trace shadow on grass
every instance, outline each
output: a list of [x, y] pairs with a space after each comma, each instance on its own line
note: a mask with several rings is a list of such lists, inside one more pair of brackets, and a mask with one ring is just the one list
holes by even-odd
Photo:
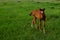
[[7, 2], [4, 2], [3, 5], [7, 5]]
[[22, 1], [17, 1], [18, 3]]

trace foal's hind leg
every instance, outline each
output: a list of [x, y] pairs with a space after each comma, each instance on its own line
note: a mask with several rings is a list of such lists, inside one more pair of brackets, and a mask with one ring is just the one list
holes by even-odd
[[35, 26], [36, 21], [36, 17], [34, 17], [32, 21], [31, 27], [33, 28], [34, 24]]

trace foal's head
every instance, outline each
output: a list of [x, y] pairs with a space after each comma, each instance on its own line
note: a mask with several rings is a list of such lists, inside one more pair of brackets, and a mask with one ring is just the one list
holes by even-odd
[[44, 13], [45, 9], [46, 8], [41, 8], [40, 11], [42, 13]]

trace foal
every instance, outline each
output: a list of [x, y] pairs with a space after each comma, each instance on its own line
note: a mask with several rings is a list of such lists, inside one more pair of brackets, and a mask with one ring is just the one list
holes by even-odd
[[40, 24], [39, 23], [40, 27], [39, 26], [35, 29], [39, 30], [37, 29], [43, 30], [44, 34], [45, 32], [45, 18], [46, 20], [45, 11], [44, 13], [45, 9], [40, 9], [38, 10], [33, 10], [30, 14], [30, 16], [33, 16], [32, 25], [32, 26], [36, 24], [36, 19], [38, 19]]

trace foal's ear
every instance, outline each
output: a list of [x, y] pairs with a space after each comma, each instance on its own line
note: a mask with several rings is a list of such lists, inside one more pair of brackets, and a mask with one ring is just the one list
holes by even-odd
[[44, 8], [39, 9], [43, 11], [46, 9]]
[[45, 9], [46, 8], [42, 9], [45, 10]]
[[41, 8], [40, 10], [42, 10]]

